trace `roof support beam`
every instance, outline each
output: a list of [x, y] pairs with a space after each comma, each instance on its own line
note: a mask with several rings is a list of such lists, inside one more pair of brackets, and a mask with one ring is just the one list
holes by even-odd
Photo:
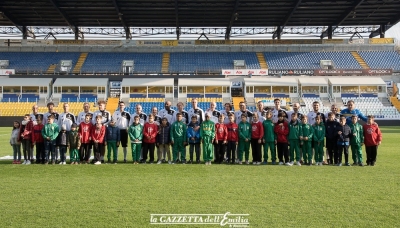
[[381, 39], [382, 38], [386, 37], [385, 36], [385, 32], [393, 26], [391, 25], [386, 25], [382, 24], [384, 25], [380, 25], [380, 27], [376, 30], [370, 33], [369, 38], [372, 38], [379, 35]]
[[179, 40], [180, 36], [181, 32], [180, 34], [179, 21], [179, 15], [178, 0], [175, 0], [174, 2], [175, 12], [176, 28], [176, 32], [177, 40]]
[[12, 16], [7, 12], [4, 8], [0, 7], [0, 11], [2, 12], [3, 17], [10, 21], [10, 22], [22, 32], [22, 37], [23, 39], [27, 39], [28, 36], [34, 39], [36, 39], [36, 37], [34, 33], [25, 26], [23, 26]]
[[229, 40], [230, 39], [230, 35], [231, 31], [234, 21], [238, 19], [239, 14], [237, 12], [238, 6], [239, 8], [240, 1], [238, 0], [236, 0], [235, 3], [234, 9], [231, 15], [231, 18], [229, 23], [226, 29], [225, 36], [225, 40]]
[[[279, 32], [283, 33], [282, 32], [284, 28], [287, 24], [291, 18], [292, 16], [299, 6], [301, 4], [302, 0], [297, 0], [297, 1], [293, 8], [286, 16], [283, 21], [281, 25], [281, 31]], [[278, 37], [277, 31], [275, 31], [272, 38], [274, 39]], [[279, 34], [279, 37], [281, 37], [281, 35], [283, 34]]]
[[57, 10], [64, 20], [74, 33], [75, 35], [75, 39], [77, 40], [79, 38], [84, 38], [82, 32], [77, 29], [77, 27], [68, 16], [60, 7], [57, 1], [55, 0], [50, 0], [54, 8]]
[[112, 0], [113, 5], [116, 11], [120, 21], [121, 21], [121, 23], [125, 30], [126, 34], [126, 39], [132, 39], [132, 38], [129, 27], [126, 23], [124, 19], [123, 12], [122, 14], [117, 3], [117, 0]]

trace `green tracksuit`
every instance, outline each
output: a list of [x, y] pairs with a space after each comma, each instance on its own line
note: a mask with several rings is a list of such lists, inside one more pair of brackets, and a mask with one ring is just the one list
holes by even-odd
[[361, 144], [363, 144], [364, 143], [363, 128], [359, 123], [353, 124], [353, 123], [349, 125], [351, 129], [353, 136], [350, 141], [350, 144], [352, 152], [352, 156], [353, 162], [357, 164], [361, 164], [363, 161], [362, 152], [362, 148]]
[[[298, 124], [298, 121], [293, 122], [295, 123], [290, 122], [289, 125], [289, 133], [288, 137], [290, 149], [290, 161], [293, 162], [294, 162], [295, 158], [299, 163], [301, 159], [300, 156], [301, 156], [300, 149], [300, 144], [301, 126], [299, 122]], [[296, 157], [294, 157], [294, 152], [296, 155]]]
[[111, 160], [111, 152], [113, 152], [113, 162], [116, 162], [117, 160], [117, 142], [115, 141], [107, 141], [107, 156], [108, 160]]
[[55, 123], [49, 124], [49, 123], [45, 125], [44, 126], [42, 130], [42, 135], [45, 140], [46, 140], [48, 136], [50, 139], [50, 141], [55, 141], [59, 133], [59, 128], [57, 124]]
[[184, 144], [187, 140], [187, 128], [186, 124], [181, 121], [175, 121], [170, 128], [170, 134], [171, 142], [173, 142], [173, 160], [174, 162], [178, 160], [178, 157], [180, 151], [181, 153], [181, 161], [185, 161], [186, 150]]
[[274, 131], [274, 123], [270, 120], [266, 119], [263, 123], [264, 130], [264, 134], [263, 138], [265, 142], [264, 143], [263, 147], [264, 151], [264, 162], [267, 162], [268, 160], [268, 147], [271, 152], [271, 161], [276, 161], [275, 141], [277, 140], [277, 137]]
[[323, 162], [324, 150], [323, 151], [324, 146], [325, 130], [325, 126], [323, 122], [322, 121], [319, 125], [315, 124], [313, 126], [313, 136], [315, 155], [315, 162]]
[[67, 146], [69, 146], [70, 154], [70, 162], [79, 162], [80, 160], [79, 155], [79, 151], [78, 151], [81, 144], [80, 139], [80, 137], [77, 130], [73, 131], [71, 131], [68, 133], [67, 140]]
[[[238, 156], [239, 161], [242, 161], [243, 157], [243, 151], [245, 154], [245, 160], [248, 161], [249, 159], [249, 152], [251, 137], [251, 127], [250, 123], [246, 122], [240, 122], [238, 126], [239, 130], [239, 134], [238, 153], [239, 153]], [[246, 142], [245, 140], [247, 139], [248, 141]]]
[[213, 158], [213, 153], [214, 149], [213, 145], [213, 141], [215, 137], [215, 124], [211, 120], [207, 120], [203, 122], [202, 122], [200, 130], [200, 136], [202, 140], [203, 144], [203, 158], [205, 162], [210, 162]]
[[143, 133], [143, 126], [139, 123], [137, 124], [133, 123], [129, 128], [128, 134], [131, 141], [131, 144], [132, 158], [134, 162], [139, 162], [140, 158], [140, 154], [142, 145]]
[[[307, 160], [310, 164], [312, 161], [312, 150], [311, 146], [313, 135], [313, 129], [311, 125], [309, 124], [302, 124], [301, 127], [301, 135], [303, 138], [302, 142], [303, 142], [302, 146], [303, 158], [304, 162], [307, 162]], [[305, 140], [305, 137], [308, 137], [308, 140]]]

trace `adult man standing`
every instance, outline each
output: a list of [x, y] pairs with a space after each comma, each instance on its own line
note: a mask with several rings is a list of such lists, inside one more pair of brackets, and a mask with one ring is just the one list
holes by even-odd
[[325, 123], [326, 121], [325, 116], [324, 114], [319, 112], [320, 104], [318, 101], [314, 101], [313, 104], [313, 111], [309, 112], [307, 116], [308, 118], [308, 122], [310, 125], [314, 125], [316, 116], [319, 115], [321, 115], [322, 119], [322, 122]]
[[[32, 106], [32, 113], [30, 115], [31, 120], [32, 120], [34, 125], [38, 124], [37, 123], [36, 120], [39, 118], [43, 119], [41, 120], [43, 121], [44, 119], [43, 120], [44, 115], [38, 112], [38, 107], [36, 104]], [[44, 122], [42, 123], [45, 124], [47, 123], [45, 122]], [[47, 119], [45, 120], [46, 121], [47, 121]]]
[[72, 124], [76, 122], [75, 117], [73, 114], [69, 112], [69, 104], [64, 102], [63, 107], [64, 112], [59, 115], [58, 121], [59, 129], [62, 129], [62, 126], [64, 125], [66, 126], [66, 130], [68, 133], [71, 129]]
[[240, 110], [236, 111], [235, 114], [235, 119], [237, 124], [239, 124], [241, 121], [241, 115], [244, 114], [247, 116], [247, 122], [251, 123], [251, 118], [252, 118], [254, 114], [250, 111], [248, 110], [244, 101], [241, 101], [239, 104]]
[[298, 103], [294, 103], [292, 107], [293, 109], [292, 111], [288, 111], [287, 114], [290, 118], [292, 114], [295, 113], [297, 114], [297, 120], [300, 124], [301, 122], [301, 120], [303, 116], [304, 115], [299, 112], [300, 108], [300, 104]]
[[85, 122], [86, 115], [89, 114], [91, 115], [91, 122], [93, 118], [93, 112], [90, 111], [90, 106], [88, 102], [85, 102], [83, 105], [83, 111], [78, 114], [76, 121], [79, 127], [80, 123]]
[[274, 98], [274, 104], [275, 106], [272, 111], [273, 114], [272, 119], [273, 123], [276, 123], [278, 120], [278, 116], [280, 112], [283, 112], [284, 113], [284, 117], [286, 120], [286, 121], [288, 120], [288, 116], [285, 110], [280, 107], [281, 103], [280, 99], [276, 98], [275, 100]]
[[171, 109], [172, 102], [170, 101], [166, 101], [164, 106], [165, 108], [159, 111], [158, 114], [161, 118], [167, 118], [167, 120], [171, 125], [173, 121], [176, 118], [175, 113], [176, 115], [175, 110]]
[[262, 124], [263, 122], [266, 118], [266, 115], [268, 108], [269, 107], [265, 108], [264, 109], [264, 105], [263, 101], [258, 101], [257, 104], [257, 111], [258, 119]]
[[182, 122], [186, 124], [187, 125], [189, 124], [190, 120], [188, 112], [187, 113], [184, 109], [184, 104], [182, 102], [178, 102], [177, 105], [178, 110], [174, 112], [174, 118], [172, 119], [172, 123], [169, 124], [171, 124], [178, 120], [177, 119], [176, 115], [177, 113], [181, 113], [182, 115]]
[[355, 115], [360, 119], [366, 122], [367, 120], [367, 119], [364, 115], [360, 110], [355, 108], [355, 104], [353, 100], [351, 100], [347, 102], [347, 108], [343, 109], [340, 114], [346, 117], [346, 124], [349, 125], [352, 123], [352, 119], [351, 121], [352, 115]]
[[204, 120], [205, 122], [205, 113], [202, 109], [198, 107], [198, 103], [197, 99], [193, 98], [191, 102], [192, 104], [192, 108], [188, 111], [189, 119], [188, 121], [190, 121], [192, 116], [195, 115], [197, 115], [197, 119], [200, 125], [201, 125]]
[[216, 111], [216, 102], [210, 102], [210, 105], [209, 109], [205, 112], [209, 114], [210, 118], [210, 120], [214, 122], [214, 123], [218, 123], [218, 119], [221, 114], [217, 109]]
[[106, 107], [106, 102], [104, 101], [98, 101], [98, 106], [99, 110], [98, 110], [93, 113], [92, 123], [95, 125], [96, 123], [96, 118], [98, 115], [102, 116], [102, 121], [101, 121], [103, 125], [108, 125], [108, 124], [111, 120], [111, 116], [110, 112], [105, 109]]
[[142, 110], [142, 106], [139, 104], [137, 104], [136, 107], [136, 111], [135, 113], [131, 115], [131, 120], [130, 118], [129, 126], [133, 124], [134, 120], [134, 118], [135, 116], [139, 116], [139, 121], [141, 125], [145, 125], [144, 124], [147, 120], [147, 116]]
[[229, 115], [231, 114], [234, 115], [234, 111], [232, 111], [232, 105], [229, 103], [225, 103], [224, 107], [225, 109], [226, 110], [222, 110], [220, 113], [224, 115], [224, 124], [228, 124], [230, 123], [229, 119]]
[[325, 113], [325, 119], [329, 119], [328, 118], [329, 113], [331, 112], [335, 115], [334, 116], [335, 121], [340, 122], [340, 112], [339, 114], [337, 106], [336, 104], [332, 104], [331, 106], [331, 110], [332, 111]]
[[[121, 100], [119, 103], [119, 110], [115, 111], [112, 116], [112, 120], [116, 121], [116, 126], [119, 128], [120, 132], [120, 136], [121, 146], [123, 149], [124, 157], [124, 161], [126, 164], [127, 158], [128, 133], [129, 123], [131, 119], [131, 116], [129, 112], [125, 111], [125, 103]], [[119, 148], [119, 146], [116, 147]], [[118, 155], [118, 150], [117, 153]]]
[[151, 115], [152, 113], [154, 117], [154, 122], [159, 126], [161, 125], [161, 121], [162, 119], [158, 114], [158, 109], [156, 106], [152, 107]]

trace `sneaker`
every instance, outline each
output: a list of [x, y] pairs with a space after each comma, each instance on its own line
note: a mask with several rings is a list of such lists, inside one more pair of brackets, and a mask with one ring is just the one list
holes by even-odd
[[208, 165], [208, 161], [207, 162], [206, 160], [205, 165]]
[[21, 164], [26, 165], [27, 161], [28, 160], [23, 160], [25, 161]]
[[283, 162], [279, 162], [279, 165], [283, 165], [284, 163]]
[[60, 162], [59, 165], [63, 165], [63, 162]]
[[276, 165], [276, 161], [272, 161], [272, 165]]
[[245, 161], [245, 165], [246, 163], [248, 166], [249, 162], [250, 161]]
[[102, 161], [100, 162], [104, 164], [106, 162], [104, 160], [100, 160]]
[[209, 161], [209, 165], [213, 164], [211, 163], [213, 162]]
[[101, 161], [98, 161], [94, 163], [94, 165], [98, 165], [102, 164]]
[[200, 164], [202, 162], [199, 160], [197, 160], [197, 164]]
[[54, 161], [52, 161], [52, 165], [55, 165], [57, 163]]
[[353, 162], [352, 166], [356, 166], [359, 165], [355, 162]]
[[191, 164], [192, 164], [192, 160], [190, 160], [186, 163]]
[[237, 163], [241, 162], [241, 160], [240, 162], [238, 158], [237, 160], [236, 158], [235, 163]]
[[301, 164], [298, 160], [296, 163], [297, 166], [301, 166]]
[[11, 163], [13, 164], [17, 164], [17, 161], [15, 160]]
[[350, 163], [345, 163], [345, 166], [351, 166]]
[[257, 165], [261, 165], [261, 162], [257, 162]]
[[325, 161], [324, 161], [320, 164], [323, 165], [328, 165], [329, 163]]
[[117, 164], [117, 160], [115, 160], [114, 159], [113, 164]]
[[256, 165], [257, 163], [258, 162], [253, 162], [253, 165]]
[[291, 166], [291, 164], [292, 163], [288, 162], [284, 164], [287, 166]]
[[268, 164], [267, 161], [265, 161], [261, 164], [266, 165]]
[[241, 165], [242, 165], [242, 161], [239, 161], [238, 164]]
[[170, 163], [173, 165], [176, 163], [174, 162]]
[[162, 162], [160, 159], [157, 163], [157, 164], [161, 164]]
[[71, 162], [70, 165], [74, 165], [75, 163], [76, 162]]
[[342, 163], [338, 163], [337, 166], [342, 166]]
[[170, 161], [168, 161], [168, 164], [172, 164], [172, 162]]
[[31, 161], [29, 160], [27, 160], [26, 165], [30, 165], [31, 163]]
[[308, 162], [308, 166], [312, 166], [313, 165], [311, 161], [309, 164]]
[[365, 165], [362, 163], [358, 163], [360, 164], [358, 165], [363, 167]]
[[292, 167], [294, 165], [294, 161], [290, 161], [292, 162], [289, 162]]
[[321, 164], [318, 162], [316, 162], [315, 165], [318, 166]]

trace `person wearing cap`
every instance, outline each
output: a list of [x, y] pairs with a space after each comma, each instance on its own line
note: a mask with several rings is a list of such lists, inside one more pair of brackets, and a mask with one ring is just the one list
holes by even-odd
[[67, 147], [69, 149], [70, 153], [70, 159], [71, 165], [76, 164], [74, 165], [78, 165], [80, 160], [79, 155], [79, 151], [80, 145], [81, 143], [79, 134], [77, 130], [77, 124], [75, 123], [74, 122], [71, 126], [71, 130], [68, 134]]
[[[68, 140], [68, 133], [66, 129], [66, 125], [64, 123], [61, 127], [61, 129], [60, 134], [59, 132], [56, 142], [57, 140], [57, 148], [59, 152], [60, 156], [60, 165], [65, 165], [66, 163], [67, 142]], [[54, 165], [54, 162], [52, 158], [52, 162]]]
[[113, 151], [113, 163], [116, 164], [117, 162], [117, 158], [118, 154], [117, 147], [119, 146], [120, 140], [120, 130], [116, 125], [116, 121], [113, 119], [111, 119], [111, 120], [106, 128], [105, 140], [105, 144], [107, 147], [107, 155], [108, 163], [111, 163], [111, 151]]

